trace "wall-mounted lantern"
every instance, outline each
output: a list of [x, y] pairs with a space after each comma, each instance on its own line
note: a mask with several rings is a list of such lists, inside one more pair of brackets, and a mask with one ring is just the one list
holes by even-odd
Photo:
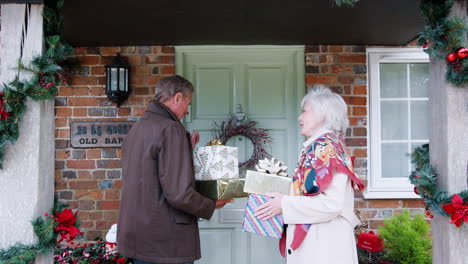
[[106, 88], [105, 92], [109, 100], [116, 103], [117, 107], [128, 98], [129, 94], [128, 77], [129, 66], [124, 62], [119, 54], [113, 58], [110, 64], [106, 65]]

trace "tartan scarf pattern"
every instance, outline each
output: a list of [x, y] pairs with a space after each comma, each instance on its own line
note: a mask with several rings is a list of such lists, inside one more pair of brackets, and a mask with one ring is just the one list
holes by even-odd
[[[315, 140], [308, 147], [304, 148], [293, 176], [293, 191], [295, 196], [315, 196], [321, 193], [327, 189], [331, 183], [333, 178], [333, 173], [345, 173], [352, 180], [353, 188], [355, 184], [361, 191], [365, 187], [361, 180], [354, 174], [353, 162], [347, 150], [343, 137], [338, 133], [330, 132], [322, 135]], [[296, 250], [301, 244], [306, 236], [311, 224], [297, 224], [294, 233], [294, 237], [290, 247], [292, 250]], [[286, 243], [286, 227], [280, 242], [280, 252], [285, 257]]]

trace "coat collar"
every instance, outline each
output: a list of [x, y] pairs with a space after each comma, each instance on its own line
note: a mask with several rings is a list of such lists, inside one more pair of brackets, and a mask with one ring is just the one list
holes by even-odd
[[309, 147], [316, 139], [322, 135], [333, 131], [330, 130], [325, 128], [321, 128], [312, 136], [307, 139], [303, 144], [303, 148], [305, 149]]
[[155, 114], [171, 119], [175, 121], [180, 122], [180, 121], [171, 110], [161, 103], [157, 101], [153, 100], [152, 100], [148, 106], [146, 110], [146, 112], [154, 113]]

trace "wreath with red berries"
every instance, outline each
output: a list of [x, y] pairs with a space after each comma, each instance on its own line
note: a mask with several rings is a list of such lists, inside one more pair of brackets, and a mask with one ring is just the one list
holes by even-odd
[[429, 160], [429, 145], [425, 144], [415, 149], [411, 156], [412, 163], [417, 167], [411, 174], [410, 177], [411, 184], [415, 185], [414, 190], [416, 194], [419, 194], [426, 209], [426, 213], [430, 218], [434, 218], [431, 212], [435, 212], [446, 217], [450, 217], [452, 221], [450, 223], [460, 227], [463, 222], [468, 223], [468, 190], [465, 190], [457, 194], [449, 195], [448, 192], [437, 189], [437, 173], [430, 163]]

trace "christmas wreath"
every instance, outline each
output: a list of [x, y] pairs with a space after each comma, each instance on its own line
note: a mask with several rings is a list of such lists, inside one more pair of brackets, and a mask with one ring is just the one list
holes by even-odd
[[265, 149], [265, 145], [272, 142], [272, 137], [268, 134], [269, 130], [262, 128], [258, 128], [258, 122], [249, 120], [238, 122], [235, 116], [231, 116], [228, 121], [224, 121], [219, 124], [217, 122], [213, 122], [213, 139], [221, 141], [218, 143], [225, 146], [229, 139], [235, 136], [244, 136], [252, 142], [253, 146], [253, 152], [251, 157], [247, 161], [239, 163], [239, 168], [243, 168], [248, 169], [253, 168], [258, 161], [262, 159], [271, 157], [269, 153]]
[[78, 61], [74, 58], [73, 49], [71, 46], [63, 42], [60, 34], [62, 27], [62, 18], [60, 14], [60, 10], [63, 5], [63, 1], [59, 1], [56, 8], [44, 7], [43, 13], [44, 25], [44, 34], [46, 37], [46, 51], [43, 55], [34, 57], [28, 66], [20, 62], [18, 65], [18, 70], [31, 73], [31, 78], [26, 80], [20, 80], [17, 75], [16, 79], [5, 85], [0, 93], [0, 169], [3, 168], [3, 160], [7, 144], [14, 144], [19, 136], [19, 125], [27, 106], [25, 101], [29, 98], [36, 101], [53, 99], [57, 93], [59, 85], [67, 84], [70, 78], [70, 72], [78, 66]]
[[430, 163], [429, 158], [429, 145], [425, 144], [415, 149], [411, 156], [412, 163], [417, 167], [411, 174], [410, 177], [411, 184], [415, 185], [414, 190], [421, 198], [427, 210], [426, 215], [433, 219], [432, 211], [441, 215], [446, 216], [451, 218], [451, 223], [456, 225], [459, 228], [463, 222], [468, 223], [468, 189], [452, 196], [448, 194], [448, 192], [437, 189], [437, 173]]
[[436, 0], [422, 0], [420, 3], [420, 8], [426, 20], [426, 25], [424, 31], [419, 34], [418, 45], [422, 46], [425, 52], [434, 58], [447, 60], [447, 64], [446, 81], [458, 86], [462, 86], [468, 83], [468, 59], [465, 58], [468, 56], [468, 50], [466, 47], [466, 41], [467, 21], [457, 16], [447, 18], [455, 0], [448, 0], [444, 1]]

